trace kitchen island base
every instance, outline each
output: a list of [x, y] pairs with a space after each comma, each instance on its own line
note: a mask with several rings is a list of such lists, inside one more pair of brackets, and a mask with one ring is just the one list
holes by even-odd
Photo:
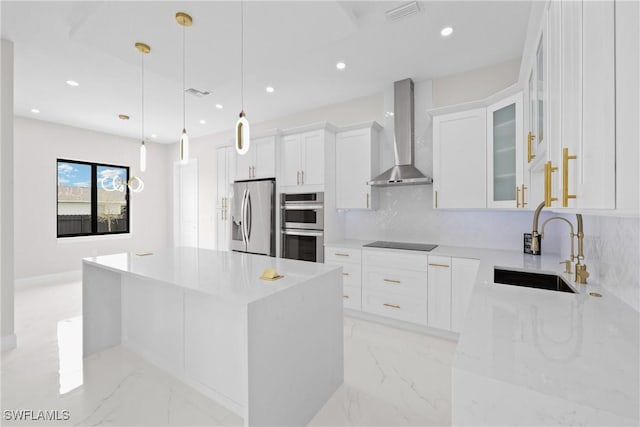
[[[99, 265], [86, 260], [83, 264], [83, 350], [85, 356], [119, 344], [135, 352], [244, 418], [246, 425], [306, 425], [343, 382], [343, 354], [342, 295], [340, 270], [318, 266], [310, 276], [290, 271], [290, 284], [279, 284], [277, 291], [261, 294], [259, 298], [236, 298], [216, 292], [196, 290], [192, 288]], [[247, 254], [232, 254], [246, 259], [241, 264], [249, 269], [242, 274], [244, 283], [237, 286], [275, 286], [257, 280], [264, 261]], [[294, 271], [297, 267], [286, 262], [277, 269], [285, 274], [288, 266]], [[256, 258], [247, 264], [246, 257]]]

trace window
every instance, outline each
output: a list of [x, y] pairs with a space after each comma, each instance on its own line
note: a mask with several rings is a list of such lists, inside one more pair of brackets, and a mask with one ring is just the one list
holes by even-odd
[[129, 191], [127, 185], [129, 177], [129, 167], [84, 162], [72, 160], [57, 159], [57, 237], [64, 237], [129, 233]]

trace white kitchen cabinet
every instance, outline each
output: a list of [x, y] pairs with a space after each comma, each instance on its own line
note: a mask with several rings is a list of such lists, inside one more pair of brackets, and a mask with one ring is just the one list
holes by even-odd
[[434, 156], [433, 162], [434, 178], [433, 189], [434, 193], [433, 202], [434, 208], [487, 208], [487, 159], [486, 128], [487, 124], [485, 107], [471, 110], [447, 114], [437, 115], [433, 118], [434, 146], [433, 150]]
[[451, 257], [430, 255], [428, 262], [428, 288], [427, 309], [428, 319], [427, 323], [429, 327], [437, 328], [447, 330], [451, 329], [451, 302], [452, 290]]
[[286, 191], [304, 191], [305, 187], [313, 191], [321, 191], [324, 185], [325, 151], [325, 144], [328, 132], [324, 129], [318, 129], [310, 131], [299, 133], [288, 134], [283, 137], [281, 143], [281, 158], [282, 162], [281, 171], [281, 182], [283, 187], [291, 187]]
[[232, 191], [234, 172], [236, 161], [235, 157], [236, 153], [234, 147], [221, 147], [216, 150], [216, 242], [216, 250], [228, 251], [230, 247], [230, 208], [233, 196]]
[[404, 321], [423, 325], [427, 325], [427, 267], [428, 255], [424, 253], [410, 253], [405, 251], [372, 249], [362, 248], [362, 311]]
[[613, 0], [604, 0], [595, 2], [562, 2], [562, 93], [563, 97], [562, 112], [562, 152], [558, 153], [554, 163], [558, 165], [562, 178], [555, 187], [561, 190], [557, 203], [552, 206], [589, 209], [615, 209], [616, 174], [616, 100], [615, 9]]
[[479, 260], [474, 259], [452, 258], [451, 261], [451, 330], [458, 333], [461, 332], [471, 296], [480, 264]]
[[522, 192], [527, 189], [522, 187], [523, 179], [523, 128], [522, 93], [518, 93], [499, 101], [487, 107], [487, 207], [492, 208], [522, 208]]
[[353, 248], [338, 246], [325, 246], [325, 264], [342, 267], [343, 285], [343, 302], [344, 308], [361, 311], [361, 296], [362, 278], [361, 274], [362, 262], [362, 252], [361, 248]]
[[236, 169], [235, 180], [245, 180], [254, 179], [273, 178], [276, 176], [275, 157], [276, 136], [273, 135], [252, 139], [249, 151], [244, 155], [235, 154], [236, 164]]
[[336, 134], [336, 146], [335, 150], [336, 162], [336, 209], [375, 209], [371, 186], [366, 183], [377, 175], [379, 167], [378, 149], [379, 132], [382, 128], [377, 122], [371, 122], [358, 128], [341, 131]]

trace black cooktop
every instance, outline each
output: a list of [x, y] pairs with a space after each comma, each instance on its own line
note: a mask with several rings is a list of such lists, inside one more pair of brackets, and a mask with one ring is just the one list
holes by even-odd
[[413, 250], [418, 251], [424, 251], [428, 252], [436, 248], [439, 245], [431, 244], [414, 243], [402, 242], [378, 241], [364, 245], [364, 247], [384, 248], [391, 249]]

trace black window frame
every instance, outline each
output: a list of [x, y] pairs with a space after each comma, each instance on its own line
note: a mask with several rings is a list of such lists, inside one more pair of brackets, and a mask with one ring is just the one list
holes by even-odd
[[[130, 170], [129, 166], [66, 159], [62, 158], [56, 158], [56, 234], [57, 238], [110, 235], [126, 234], [130, 234], [130, 220], [131, 210], [130, 191], [127, 185], [130, 175]], [[82, 233], [60, 234], [58, 218], [58, 210], [59, 206], [58, 193], [58, 167], [60, 162], [82, 165], [91, 167], [91, 184], [90, 188], [91, 192], [91, 232], [87, 233]], [[126, 170], [126, 175], [124, 184], [125, 192], [126, 222], [126, 230], [122, 231], [98, 232], [98, 180], [97, 173], [98, 167], [120, 168]]]

